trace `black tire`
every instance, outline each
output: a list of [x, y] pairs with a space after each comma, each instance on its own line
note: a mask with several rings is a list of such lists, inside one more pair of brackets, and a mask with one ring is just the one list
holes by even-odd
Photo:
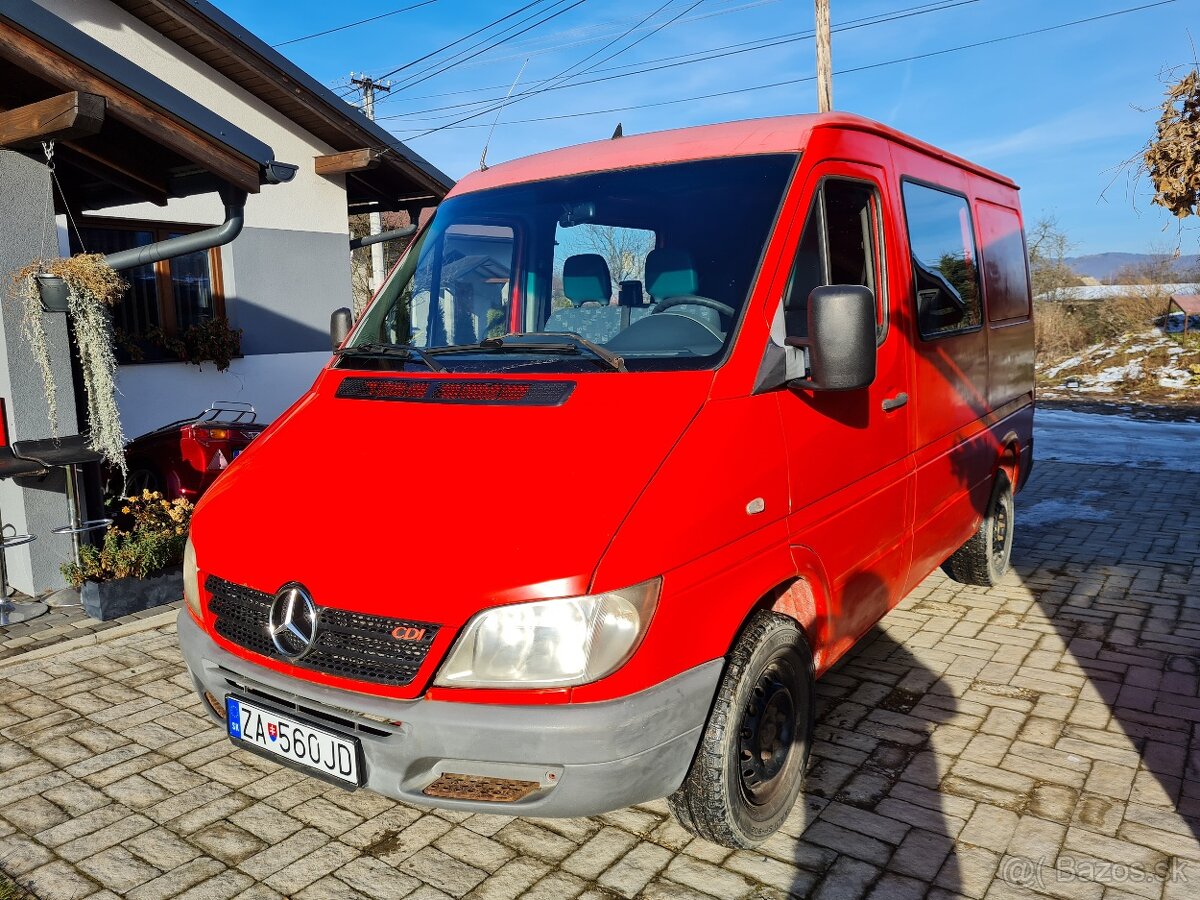
[[141, 493], [144, 489], [153, 492], [161, 491], [163, 487], [162, 479], [154, 469], [148, 466], [138, 466], [130, 468], [125, 482], [126, 492], [131, 495]]
[[1006, 472], [1001, 471], [997, 476], [990, 503], [982, 523], [976, 533], [948, 559], [942, 565], [943, 571], [953, 580], [963, 584], [990, 587], [997, 585], [1009, 568], [1013, 539], [1015, 509], [1012, 487]]
[[753, 848], [778, 830], [790, 813], [801, 790], [812, 738], [813, 718], [813, 658], [802, 631], [791, 618], [761, 610], [752, 617], [733, 647], [708, 721], [690, 769], [681, 787], [667, 799], [672, 812], [686, 831], [731, 849]]

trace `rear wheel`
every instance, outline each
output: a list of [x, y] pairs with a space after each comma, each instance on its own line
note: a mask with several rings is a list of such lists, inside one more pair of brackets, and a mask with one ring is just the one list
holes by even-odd
[[697, 836], [731, 848], [752, 848], [777, 831], [791, 811], [800, 792], [811, 741], [813, 718], [813, 691], [812, 656], [802, 632], [791, 618], [762, 610], [754, 615], [734, 646], [697, 753], [684, 783], [669, 799], [669, 805], [682, 826]]
[[1007, 474], [1002, 470], [997, 476], [988, 510], [976, 533], [942, 565], [943, 571], [952, 579], [964, 584], [987, 587], [997, 585], [1008, 570], [1012, 547], [1015, 508], [1012, 487]]
[[129, 495], [139, 495], [145, 490], [156, 492], [161, 490], [162, 484], [156, 472], [148, 467], [135, 467], [130, 470], [126, 479], [126, 490]]

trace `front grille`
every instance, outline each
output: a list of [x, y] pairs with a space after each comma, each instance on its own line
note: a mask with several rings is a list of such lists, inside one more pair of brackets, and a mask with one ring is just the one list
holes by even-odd
[[[436, 636], [440, 625], [370, 615], [318, 606], [318, 619], [313, 650], [299, 660], [289, 659], [276, 650], [269, 634], [269, 615], [274, 596], [209, 575], [204, 586], [213, 595], [208, 607], [215, 617], [215, 630], [221, 637], [252, 652], [308, 669], [345, 678], [393, 686], [406, 686], [414, 679]], [[407, 641], [393, 637], [394, 631], [402, 631], [415, 637]]]

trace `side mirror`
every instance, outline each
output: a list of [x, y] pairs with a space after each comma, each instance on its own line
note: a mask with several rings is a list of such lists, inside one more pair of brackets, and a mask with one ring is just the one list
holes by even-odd
[[788, 346], [807, 348], [810, 378], [789, 381], [789, 387], [815, 390], [846, 391], [865, 388], [874, 381], [876, 373], [876, 319], [874, 295], [870, 288], [854, 285], [821, 286], [813, 290], [808, 299], [808, 336], [804, 338], [787, 337]]
[[913, 262], [917, 283], [918, 313], [924, 330], [942, 329], [958, 325], [966, 317], [967, 305], [960, 294], [940, 270], [927, 267], [914, 257]]
[[335, 310], [332, 314], [330, 320], [330, 333], [332, 344], [332, 349], [337, 350], [342, 344], [350, 333], [353, 323], [352, 312], [349, 308], [343, 307]]

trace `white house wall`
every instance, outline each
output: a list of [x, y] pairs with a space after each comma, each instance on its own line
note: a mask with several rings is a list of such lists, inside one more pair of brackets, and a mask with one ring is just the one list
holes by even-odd
[[[328, 178], [315, 174], [313, 157], [333, 152], [332, 148], [108, 0], [36, 0], [41, 6], [118, 52], [272, 147], [277, 160], [299, 166], [291, 183], [265, 186], [246, 202], [246, 226], [235, 241], [220, 249], [226, 314], [234, 327], [243, 329], [242, 359], [235, 361], [228, 374], [219, 375], [212, 366], [155, 363], [121, 366], [119, 403], [127, 435], [132, 436], [195, 413], [217, 398], [253, 402], [269, 420], [305, 391], [329, 354], [329, 315], [335, 308], [351, 305], [351, 281], [344, 177]], [[223, 208], [216, 194], [173, 200], [165, 207], [141, 204], [95, 211], [99, 215], [159, 222], [213, 225], [223, 222]]]
[[[313, 383], [322, 366], [329, 360], [330, 353], [326, 351], [247, 356], [233, 361], [226, 372], [219, 374], [211, 363], [205, 364], [202, 371], [194, 365], [182, 363], [164, 363], [122, 367], [118, 373], [118, 389], [122, 395], [120, 405], [122, 422], [126, 435], [131, 438], [145, 433], [171, 421], [162, 419], [159, 411], [169, 407], [180, 411], [176, 419], [198, 414], [216, 400], [247, 402], [255, 407], [260, 421], [270, 422], [297, 400]], [[134, 397], [139, 398], [137, 403], [127, 402]]]
[[[272, 147], [277, 160], [300, 166], [293, 181], [286, 185], [264, 186], [260, 194], [251, 196], [246, 211], [247, 227], [347, 234], [344, 177], [328, 178], [314, 173], [313, 157], [335, 151], [268, 105], [248, 93], [162, 35], [107, 0], [36, 0], [40, 5]], [[166, 208], [145, 204], [104, 210], [103, 215], [200, 224], [219, 224], [224, 216], [216, 194], [170, 201]]]

